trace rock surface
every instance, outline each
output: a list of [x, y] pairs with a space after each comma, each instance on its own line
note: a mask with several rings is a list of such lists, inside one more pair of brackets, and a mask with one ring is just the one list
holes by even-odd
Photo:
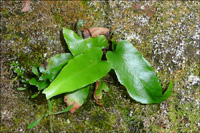
[[[159, 104], [151, 105], [142, 105], [130, 99], [124, 87], [122, 87], [112, 79], [109, 82], [105, 79], [112, 91], [103, 96], [106, 112], [93, 101], [92, 91], [85, 104], [76, 113], [72, 114], [67, 113], [50, 117], [54, 132], [71, 132], [75, 131], [79, 132], [83, 131], [88, 132], [156, 132], [200, 132], [200, 91], [199, 87], [200, 83], [200, 74], [199, 70], [200, 56], [199, 42], [200, 36], [200, 22], [198, 10], [200, 7], [199, 1], [155, 1], [143, 2], [109, 1], [98, 2], [92, 1], [88, 2], [84, 1], [32, 1], [30, 10], [25, 13], [21, 12], [21, 3], [16, 1], [1, 1], [1, 64], [1, 132], [30, 132], [26, 128], [29, 123], [33, 121], [46, 111], [47, 105], [43, 96], [39, 97], [43, 100], [37, 99], [30, 99], [32, 92], [28, 91], [22, 92], [15, 90], [21, 84], [17, 81], [11, 82], [14, 77], [13, 72], [10, 68], [10, 64], [14, 61], [18, 60], [21, 66], [25, 67], [27, 75], [31, 75], [30, 68], [33, 66], [38, 66], [48, 58], [59, 53], [67, 52], [67, 49], [61, 33], [63, 27], [69, 28], [75, 30], [76, 23], [82, 18], [84, 24], [82, 29], [93, 27], [105, 27], [111, 29], [111, 33], [110, 38], [118, 41], [123, 40], [128, 40], [135, 46], [152, 65], [156, 72], [159, 78], [163, 88], [167, 88], [170, 81], [174, 81], [173, 94], [169, 99]], [[30, 130], [36, 132], [50, 132], [49, 118], [44, 118], [38, 126]], [[66, 108], [60, 97], [52, 100], [54, 111]]]

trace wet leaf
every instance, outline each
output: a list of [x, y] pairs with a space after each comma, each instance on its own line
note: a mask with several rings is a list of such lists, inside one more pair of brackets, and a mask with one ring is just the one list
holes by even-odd
[[[142, 57], [142, 56], [132, 44], [126, 41], [122, 41], [120, 42], [119, 42], [116, 48], [115, 52], [110, 52], [112, 51], [107, 52], [107, 56], [108, 62], [109, 60], [112, 65], [112, 67], [115, 71], [118, 79], [120, 83], [126, 87], [129, 94], [135, 100], [144, 104], [155, 103], [159, 103], [164, 100], [168, 98], [171, 94], [169, 89], [163, 96], [162, 93], [162, 89], [158, 79], [152, 68], [147, 60]], [[171, 84], [170, 87], [171, 89]]]
[[17, 88], [17, 90], [22, 91], [26, 89], [27, 88], [22, 87], [18, 87], [20, 88]]
[[46, 98], [48, 99], [52, 97], [63, 93], [70, 92], [74, 91], [83, 87], [94, 82], [99, 79], [106, 75], [110, 70], [111, 68], [110, 63], [107, 61], [101, 61], [101, 58], [103, 53], [101, 49], [102, 48], [92, 48], [80, 55], [75, 57], [75, 58], [70, 60], [68, 64], [65, 66], [54, 80], [49, 86], [49, 87], [44, 90], [43, 93], [46, 94]]
[[32, 71], [38, 78], [39, 76], [39, 74], [37, 68], [33, 67], [32, 66]]
[[97, 80], [99, 81], [96, 81], [96, 85], [95, 89], [94, 96], [95, 101], [98, 105], [103, 106], [103, 102], [102, 104], [99, 100], [103, 99], [102, 98], [102, 91], [104, 90], [106, 92], [110, 91], [109, 90], [108, 86], [101, 80]]
[[48, 77], [47, 78], [51, 81], [54, 79], [63, 67], [63, 66], [67, 64], [68, 62], [72, 57], [73, 56], [69, 53], [62, 53], [64, 54], [59, 54], [47, 60], [47, 64], [48, 64], [46, 68], [46, 73], [43, 75]]
[[45, 115], [44, 115], [40, 117], [36, 120], [28, 125], [27, 129], [30, 129], [38, 125], [40, 121]]
[[85, 39], [85, 40], [80, 37], [74, 32], [71, 30], [64, 28], [63, 27], [63, 31], [64, 37], [69, 49], [72, 53], [74, 56], [78, 55], [82, 53], [90, 48], [97, 47], [99, 47], [103, 49], [103, 48], [107, 48], [108, 44], [108, 43], [105, 37], [103, 36], [97, 36], [99, 37]]
[[68, 105], [66, 106], [69, 106], [73, 104], [73, 106], [70, 110], [70, 113], [74, 113], [76, 110], [80, 108], [85, 101], [88, 95], [89, 91], [89, 86], [85, 86], [87, 87], [82, 88], [70, 93], [66, 93], [64, 98], [64, 102]]

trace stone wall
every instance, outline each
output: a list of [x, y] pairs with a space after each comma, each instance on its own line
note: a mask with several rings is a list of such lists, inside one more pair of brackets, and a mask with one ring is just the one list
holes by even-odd
[[[199, 28], [200, 22], [198, 10], [200, 5], [198, 1], [151, 1], [147, 2], [113, 1], [55, 1], [33, 1], [31, 5], [31, 10], [25, 13], [21, 13], [21, 3], [17, 1], [12, 1], [6, 2], [4, 0], [1, 4], [1, 84], [1, 132], [27, 132], [26, 126], [46, 111], [46, 103], [43, 96], [40, 100], [30, 99], [31, 92], [20, 92], [15, 89], [21, 84], [18, 82], [12, 82], [13, 72], [9, 67], [12, 61], [18, 60], [23, 67], [27, 70], [27, 75], [31, 75], [30, 68], [33, 66], [37, 66], [48, 58], [56, 54], [66, 52], [66, 45], [62, 38], [62, 26], [76, 31], [76, 23], [81, 19], [84, 23], [82, 29], [97, 26], [111, 28], [109, 39], [130, 41], [143, 55], [152, 65], [159, 78], [164, 90], [166, 89], [170, 81], [174, 82], [173, 94], [168, 100], [156, 105], [142, 105], [131, 100], [128, 96], [124, 88], [112, 81], [108, 84], [112, 91], [104, 95], [106, 112], [100, 107], [94, 103], [92, 96], [92, 92], [84, 105], [74, 114], [68, 113], [50, 117], [54, 131], [69, 132], [77, 131], [94, 132], [179, 132], [196, 132], [200, 131], [200, 99], [199, 101], [200, 93], [199, 86], [200, 82], [199, 63], [200, 56], [199, 43], [200, 33]], [[40, 125], [31, 130], [37, 132], [50, 132], [49, 119], [46, 118], [42, 120]], [[65, 108], [61, 97], [53, 100], [54, 110], [60, 110]]]

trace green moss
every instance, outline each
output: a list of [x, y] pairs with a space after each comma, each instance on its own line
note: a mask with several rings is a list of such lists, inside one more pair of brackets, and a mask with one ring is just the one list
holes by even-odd
[[[123, 6], [125, 2], [120, 4], [117, 2], [96, 2], [90, 4], [86, 1], [66, 1], [68, 2], [58, 1], [52, 4], [50, 1], [38, 2], [33, 2], [33, 11], [26, 13], [20, 13], [21, 6], [19, 2], [12, 1], [12, 3], [7, 2], [2, 8], [2, 23], [6, 22], [3, 32], [2, 39], [4, 43], [2, 47], [3, 54], [2, 56], [7, 58], [2, 60], [3, 66], [8, 68], [2, 72], [7, 79], [2, 79], [6, 92], [3, 92], [2, 99], [8, 98], [3, 104], [3, 111], [7, 110], [9, 117], [2, 120], [1, 132], [19, 132], [22, 128], [24, 132], [50, 132], [50, 122], [55, 132], [120, 132], [198, 132], [199, 128], [196, 121], [200, 117], [198, 108], [194, 106], [195, 100], [199, 98], [200, 92], [197, 85], [190, 86], [190, 90], [185, 82], [191, 74], [198, 76], [199, 74], [198, 63], [195, 61], [199, 58], [194, 54], [196, 47], [189, 45], [186, 48], [184, 55], [188, 56], [185, 64], [177, 66], [171, 62], [171, 55], [165, 53], [154, 55], [154, 44], [149, 42], [158, 34], [158, 46], [165, 50], [172, 47], [176, 49], [174, 41], [180, 39], [176, 36], [183, 33], [176, 27], [182, 18], [190, 14], [196, 12], [197, 6], [193, 2], [189, 2], [186, 7], [185, 2], [180, 2], [180, 7], [175, 6], [177, 3], [167, 2], [155, 2], [152, 8], [159, 9], [150, 19], [149, 25], [142, 26], [134, 17], [145, 16], [145, 12], [134, 10], [136, 2], [125, 10]], [[162, 85], [163, 89], [167, 88], [170, 80], [174, 79], [174, 87], [172, 96], [167, 100], [160, 104], [152, 105], [141, 105], [130, 98], [125, 88], [118, 83], [116, 78], [107, 76], [105, 80], [111, 90], [109, 93], [103, 93], [103, 102], [106, 111], [95, 103], [93, 96], [94, 86], [91, 86], [89, 96], [83, 106], [73, 114], [67, 113], [56, 115], [42, 119], [39, 125], [30, 130], [26, 130], [27, 125], [35, 120], [47, 111], [47, 102], [43, 94], [34, 100], [26, 97], [31, 95], [33, 91], [21, 92], [15, 91], [19, 83], [11, 84], [9, 76], [6, 72], [10, 72], [9, 65], [14, 60], [18, 60], [20, 64], [28, 71], [27, 76], [31, 76], [31, 66], [38, 66], [46, 60], [42, 55], [47, 52], [49, 57], [59, 53], [63, 52], [59, 45], [53, 41], [59, 40], [59, 35], [56, 35], [62, 26], [67, 28], [74, 29], [74, 26], [79, 19], [82, 19], [84, 23], [82, 29], [97, 26], [111, 28], [112, 38], [115, 40], [126, 39], [126, 35], [131, 35], [133, 32], [139, 35], [141, 39], [141, 43], [136, 39], [130, 40], [150, 63], [155, 56], [155, 60], [152, 64], [155, 68], [159, 66], [161, 70], [157, 73]], [[67, 107], [63, 101], [63, 96], [59, 96], [51, 100], [53, 105], [53, 112], [60, 111]], [[173, 38], [165, 45], [159, 44], [162, 39], [161, 35], [165, 35], [168, 28], [172, 28], [175, 24], [175, 29], [171, 31], [170, 37]], [[196, 22], [187, 17], [182, 21], [190, 27], [188, 35], [193, 36], [195, 26]], [[43, 34], [43, 30], [46, 37], [47, 35], [52, 42], [48, 45], [45, 39], [40, 41], [36, 39]], [[171, 75], [166, 65], [173, 66], [174, 70]], [[180, 103], [183, 98], [190, 99], [184, 103]], [[29, 48], [31, 53], [24, 52], [25, 48]], [[194, 40], [190, 38], [184, 42], [188, 43]], [[192, 91], [189, 95], [188, 93], [183, 94], [182, 91]], [[37, 41], [34, 44], [30, 42], [31, 38]], [[159, 62], [164, 60], [164, 65]], [[103, 13], [110, 16], [103, 16]], [[55, 29], [54, 25], [59, 25]], [[112, 5], [116, 7], [111, 9]], [[40, 21], [41, 18], [45, 20]]]
[[64, 18], [59, 14], [56, 12], [53, 13], [53, 14], [55, 22], [58, 24], [62, 24], [64, 22]]
[[171, 104], [169, 108], [170, 114], [170, 120], [173, 124], [173, 129], [177, 131], [178, 132], [187, 132], [189, 127], [191, 133], [192, 132], [196, 132], [198, 130], [197, 123], [195, 123], [196, 119], [199, 118], [200, 118], [199, 110], [200, 112], [200, 110], [195, 107], [192, 106], [194, 105], [189, 103], [185, 104], [182, 104], [182, 105], [178, 103], [174, 102], [176, 103]]
[[109, 131], [113, 130], [113, 126], [112, 125], [115, 121], [114, 116], [105, 112], [99, 110], [95, 110], [91, 112], [90, 121], [89, 119], [88, 124], [93, 128], [95, 128], [99, 130], [100, 131]]

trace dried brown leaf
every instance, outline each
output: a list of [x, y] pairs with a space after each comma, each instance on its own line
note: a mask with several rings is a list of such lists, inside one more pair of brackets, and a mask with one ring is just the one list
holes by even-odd
[[109, 32], [110, 30], [111, 29], [100, 27], [95, 27], [87, 29], [90, 31], [92, 37], [97, 37], [99, 35], [103, 35]]
[[96, 93], [100, 85], [100, 81], [98, 81], [100, 80], [96, 81], [96, 85], [94, 95], [95, 102], [99, 105], [102, 106], [104, 105], [98, 101], [101, 99], [102, 99], [102, 94], [99, 96], [96, 95]]
[[68, 105], [66, 106], [69, 106], [73, 104], [73, 106], [69, 111], [70, 113], [74, 113], [75, 111], [81, 107], [81, 104], [78, 103], [74, 101], [72, 104], [70, 101], [69, 101], [67, 96], [65, 96], [64, 98], [64, 102]]
[[93, 27], [91, 28], [85, 29], [83, 32], [84, 39], [85, 39], [91, 36], [92, 37], [96, 37], [100, 35], [104, 35], [105, 37], [109, 37], [108, 36], [110, 29], [101, 27]]

